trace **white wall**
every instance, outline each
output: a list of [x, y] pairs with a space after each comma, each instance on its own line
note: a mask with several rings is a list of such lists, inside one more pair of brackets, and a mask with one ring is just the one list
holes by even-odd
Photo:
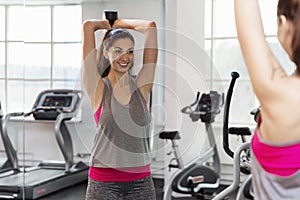
[[[188, 3], [183, 0], [167, 0], [166, 3], [166, 60], [165, 93], [166, 119], [165, 130], [179, 130], [182, 138], [178, 143], [185, 164], [189, 162], [198, 155], [203, 150], [203, 146], [206, 141], [206, 137], [203, 124], [197, 123], [192, 123], [188, 116], [181, 114], [180, 110], [184, 107], [192, 103], [195, 99], [197, 91], [206, 92], [209, 90], [205, 80], [208, 75], [206, 69], [210, 67], [209, 59], [204, 53], [203, 49], [204, 43], [204, 1], [190, 0]], [[165, 169], [165, 179], [167, 183], [172, 173], [167, 167]], [[167, 166], [172, 157], [166, 155], [165, 162], [165, 166]], [[170, 144], [165, 146], [165, 152], [171, 151]]]

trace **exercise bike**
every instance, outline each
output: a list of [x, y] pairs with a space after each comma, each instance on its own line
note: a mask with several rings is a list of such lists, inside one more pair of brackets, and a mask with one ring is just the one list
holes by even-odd
[[[220, 113], [220, 109], [224, 102], [224, 96], [215, 91], [210, 91], [209, 94], [202, 94], [199, 100], [200, 92], [197, 93], [197, 97], [195, 102], [188, 106], [183, 108], [181, 112], [189, 115], [193, 122], [197, 122], [199, 119], [204, 122], [209, 141], [210, 149], [195, 159], [186, 166], [183, 164], [176, 140], [180, 139], [179, 131], [166, 131], [159, 134], [160, 139], [164, 139], [171, 140], [175, 158], [169, 163], [169, 168], [178, 168], [165, 188], [164, 195], [164, 200], [171, 200], [173, 191], [182, 194], [189, 194], [194, 197], [202, 199], [211, 199], [215, 194], [219, 186], [220, 178], [220, 161], [212, 126], [216, 115]], [[206, 166], [206, 162], [209, 158], [213, 158], [213, 167]], [[172, 164], [173, 160], [176, 160], [176, 164]]]
[[[250, 156], [250, 142], [247, 142], [245, 136], [251, 135], [251, 131], [250, 131], [249, 127], [228, 127], [229, 116], [230, 106], [233, 90], [236, 81], [239, 77], [239, 75], [236, 71], [231, 73], [232, 78], [226, 97], [224, 108], [223, 129], [223, 148], [227, 155], [233, 158], [234, 163], [233, 164], [233, 182], [226, 188], [215, 196], [212, 200], [220, 200], [227, 199], [230, 194], [236, 193], [236, 200], [240, 200], [253, 199], [252, 180], [251, 170], [250, 161], [251, 163]], [[237, 147], [235, 151], [232, 151], [229, 144], [229, 135], [236, 135], [242, 138], [242, 144]], [[254, 119], [256, 120], [258, 113], [259, 109], [251, 111], [251, 114], [254, 115]], [[248, 176], [241, 182], [241, 172]]]

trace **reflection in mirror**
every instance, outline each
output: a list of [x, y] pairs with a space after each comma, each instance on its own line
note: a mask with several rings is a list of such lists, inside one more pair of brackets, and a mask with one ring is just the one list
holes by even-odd
[[[59, 1], [54, 0], [44, 1], [17, 1], [13, 0], [5, 1], [0, 0], [0, 87], [1, 91], [0, 98], [4, 113], [21, 112], [29, 112], [39, 93], [44, 89], [81, 89], [81, 56], [82, 22], [87, 18], [102, 18], [102, 11], [106, 8], [118, 10], [121, 18], [142, 18], [156, 21], [159, 27], [163, 25], [163, 0], [149, 0], [144, 1], [132, 0], [126, 2], [119, 0], [109, 2], [95, 1], [72, 1], [67, 0]], [[40, 161], [49, 160], [57, 160], [64, 163], [63, 153], [59, 150], [54, 134], [53, 122], [46, 122], [40, 123], [20, 117], [11, 121], [8, 128], [11, 139], [19, 157], [20, 165], [36, 166]], [[73, 156], [76, 161], [80, 160], [88, 163], [90, 150], [94, 137], [95, 125], [88, 107], [88, 102], [84, 102], [79, 117], [72, 123], [68, 123], [74, 144]], [[49, 198], [56, 199], [64, 199], [67, 193], [72, 193], [77, 198], [84, 199], [86, 187], [86, 182], [82, 185], [59, 193], [50, 194]], [[162, 90], [158, 86], [154, 88], [153, 99], [153, 104], [157, 104], [162, 98]], [[4, 151], [4, 147], [0, 145], [0, 151]], [[129, 4], [133, 10], [128, 10]], [[138, 59], [137, 64], [142, 63]], [[163, 62], [158, 65], [163, 66]]]

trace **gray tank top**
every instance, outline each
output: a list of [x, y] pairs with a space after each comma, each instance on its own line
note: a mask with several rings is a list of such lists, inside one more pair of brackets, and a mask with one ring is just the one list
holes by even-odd
[[118, 102], [114, 96], [112, 87], [108, 79], [104, 77], [104, 90], [102, 104], [102, 111], [91, 154], [90, 165], [95, 167], [110, 168], [122, 168], [144, 166], [150, 164], [150, 152], [149, 145], [151, 117], [145, 100], [137, 86], [135, 81], [132, 77], [130, 80], [131, 98], [127, 105], [123, 105]]
[[253, 152], [252, 152], [251, 156], [253, 180], [253, 187], [255, 196], [254, 199], [261, 200], [300, 200], [300, 169], [296, 174], [290, 175], [292, 176], [283, 177], [266, 172], [257, 160]]

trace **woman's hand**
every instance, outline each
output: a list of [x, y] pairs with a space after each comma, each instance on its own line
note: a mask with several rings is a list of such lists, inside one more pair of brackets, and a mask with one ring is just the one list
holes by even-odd
[[100, 29], [104, 29], [108, 30], [112, 28], [111, 27], [108, 20], [104, 19], [103, 20], [95, 19], [89, 19], [91, 20], [87, 20], [83, 22], [83, 32], [90, 31], [94, 32]]
[[152, 29], [156, 29], [156, 23], [153, 21], [144, 20], [138, 19], [116, 19], [112, 27], [113, 28], [117, 28], [132, 29], [139, 32], [144, 33], [148, 31], [146, 30]]
[[108, 20], [104, 19], [105, 20], [103, 20], [93, 19], [84, 21], [82, 26], [83, 34], [83, 60], [86, 59], [86, 58], [89, 54], [91, 52], [95, 49], [95, 31], [102, 29], [103, 30], [107, 30], [111, 29], [111, 27]]

